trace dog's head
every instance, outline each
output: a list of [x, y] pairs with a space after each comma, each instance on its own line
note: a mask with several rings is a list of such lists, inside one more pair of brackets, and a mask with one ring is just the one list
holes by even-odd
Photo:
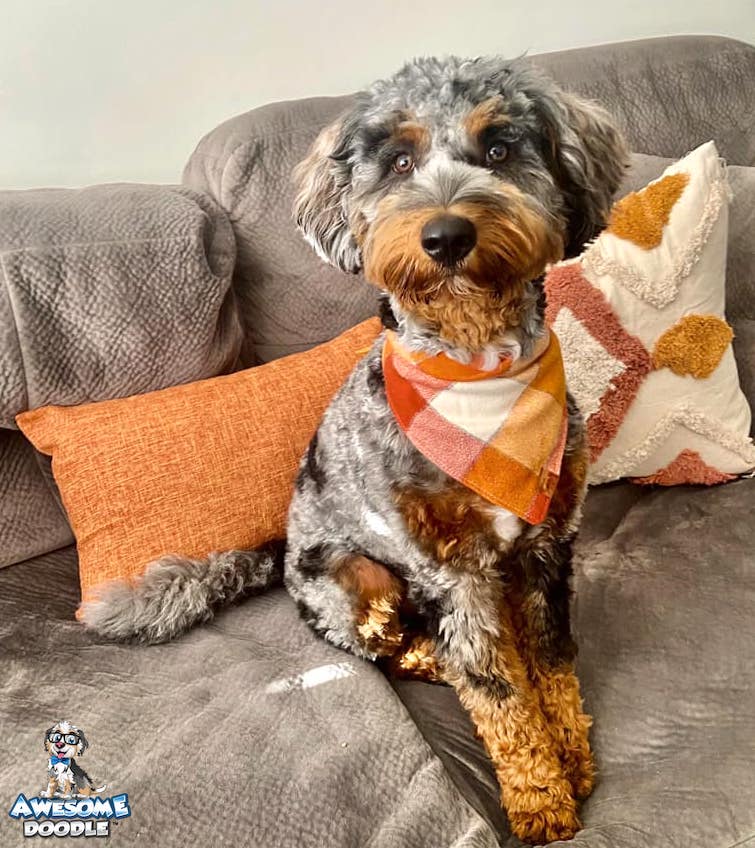
[[309, 155], [294, 174], [299, 187], [294, 212], [299, 227], [321, 257], [347, 272], [364, 271], [369, 280], [388, 292], [407, 312], [441, 295], [491, 292], [503, 296], [542, 274], [548, 263], [579, 252], [583, 244], [601, 230], [625, 165], [626, 150], [620, 135], [605, 111], [564, 91], [519, 61], [443, 59], [418, 59], [358, 96], [353, 108], [321, 133]]
[[44, 747], [48, 755], [54, 755], [61, 758], [70, 758], [81, 756], [88, 747], [88, 743], [83, 731], [68, 721], [62, 720], [47, 730], [45, 734]]

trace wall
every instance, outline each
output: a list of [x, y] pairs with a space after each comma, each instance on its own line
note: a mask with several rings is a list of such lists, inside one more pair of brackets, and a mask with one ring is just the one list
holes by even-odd
[[0, 16], [0, 188], [82, 184], [106, 181], [177, 182], [184, 162], [201, 135], [226, 118], [271, 100], [348, 92], [393, 69], [412, 54], [466, 54], [538, 52], [655, 35], [698, 32], [724, 34], [755, 42], [755, 3], [751, 0], [640, 0], [619, 3], [596, 0], [390, 0], [281, 0], [267, 4], [257, 0], [41, 0], [3, 0]]

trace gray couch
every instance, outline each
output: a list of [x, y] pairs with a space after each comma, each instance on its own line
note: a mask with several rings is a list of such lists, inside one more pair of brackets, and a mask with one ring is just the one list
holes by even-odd
[[[289, 171], [322, 126], [348, 103], [348, 98], [327, 98], [271, 105], [230, 120], [202, 139], [185, 170], [183, 187], [117, 185], [89, 189], [0, 193], [0, 566], [0, 692], [0, 726], [6, 754], [0, 772], [0, 807], [44, 788], [43, 731], [62, 716], [84, 726], [92, 745], [81, 764], [111, 792], [128, 792], [134, 815], [114, 827], [114, 845], [375, 847], [513, 846], [490, 767], [452, 690], [417, 682], [389, 681], [373, 666], [357, 661], [311, 635], [282, 589], [248, 600], [172, 644], [147, 648], [107, 643], [90, 635], [72, 618], [78, 601], [76, 553], [46, 460], [34, 452], [13, 425], [17, 412], [47, 403], [71, 404], [140, 392], [266, 361], [322, 342], [375, 311], [375, 294], [365, 282], [322, 266], [296, 234], [291, 221]], [[574, 624], [580, 648], [579, 667], [600, 774], [594, 794], [584, 806], [584, 829], [572, 843], [593, 848], [733, 848], [755, 843], [755, 529], [752, 519], [754, 481], [744, 480], [714, 488], [652, 489], [621, 483], [590, 491], [576, 559]], [[755, 391], [755, 47], [718, 37], [678, 37], [532, 57], [562, 84], [601, 101], [619, 118], [635, 153], [623, 192], [659, 175], [668, 160], [713, 137], [728, 161], [734, 190], [729, 247], [727, 307], [741, 378], [752, 404]], [[22, 844], [20, 825], [0, 812], [0, 847]]]

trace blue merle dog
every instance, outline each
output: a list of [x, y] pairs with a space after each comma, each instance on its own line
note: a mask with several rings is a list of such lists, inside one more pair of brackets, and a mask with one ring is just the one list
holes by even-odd
[[[537, 843], [572, 837], [579, 828], [576, 800], [590, 794], [595, 773], [588, 741], [589, 718], [582, 710], [569, 621], [571, 550], [584, 498], [587, 460], [583, 420], [570, 398], [566, 453], [547, 519], [535, 527], [485, 500], [439, 470], [414, 448], [398, 425], [386, 400], [379, 338], [332, 401], [301, 463], [289, 517], [284, 579], [306, 622], [327, 640], [369, 660], [384, 658], [396, 673], [443, 680], [453, 686], [472, 718], [494, 764], [513, 831], [524, 840]], [[295, 176], [299, 188], [294, 215], [305, 237], [322, 258], [348, 273], [361, 272], [383, 291], [383, 321], [408, 349], [447, 355], [465, 363], [477, 356], [494, 363], [514, 339], [525, 357], [544, 332], [540, 279], [548, 263], [576, 254], [602, 227], [626, 163], [626, 148], [610, 118], [593, 104], [565, 92], [521, 61], [418, 59], [358, 96], [350, 110], [322, 132]], [[279, 571], [273, 551], [215, 554], [203, 563], [169, 559], [152, 567], [137, 590], [125, 590], [87, 615], [89, 625], [109, 634], [161, 641], [211, 614], [217, 604], [269, 585]]]

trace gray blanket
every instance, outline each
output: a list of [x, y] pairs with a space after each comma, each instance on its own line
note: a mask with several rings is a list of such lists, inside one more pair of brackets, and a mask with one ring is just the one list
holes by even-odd
[[[516, 846], [497, 807], [497, 786], [451, 689], [406, 681], [393, 689], [378, 670], [320, 641], [299, 619], [290, 598], [281, 589], [248, 600], [174, 643], [148, 648], [109, 644], [90, 637], [73, 619], [78, 593], [74, 551], [70, 549], [0, 571], [0, 725], [9, 755], [0, 771], [0, 847], [21, 845], [20, 825], [5, 815], [19, 792], [38, 793], [45, 784], [44, 731], [61, 716], [82, 724], [92, 745], [80, 762], [97, 784], [107, 782], [107, 793], [128, 792], [134, 815], [117, 825], [117, 844], [159, 846], [205, 845], [304, 848], [495, 846], [494, 827], [505, 848]], [[753, 626], [755, 525], [750, 521], [755, 481], [747, 480], [718, 487], [650, 490], [622, 483], [590, 492], [576, 562], [574, 622], [580, 648], [579, 671], [588, 710], [595, 716], [593, 739], [599, 770], [599, 783], [584, 809], [584, 829], [571, 844], [578, 848], [741, 848], [755, 840], [755, 748]]]
[[21, 825], [6, 815], [18, 793], [38, 794], [46, 784], [45, 730], [62, 717], [83, 727], [92, 746], [79, 761], [97, 784], [108, 783], [106, 795], [127, 792], [133, 815], [115, 825], [113, 844], [176, 847], [189, 845], [336, 848], [456, 847], [493, 848], [497, 842], [489, 826], [461, 795], [382, 674], [374, 666], [355, 660], [310, 633], [283, 590], [273, 591], [226, 612], [214, 623], [165, 646], [140, 648], [97, 642], [72, 619], [77, 599], [75, 553], [70, 549], [0, 571], [0, 724], [10, 753], [0, 774], [0, 846], [22, 845]]

